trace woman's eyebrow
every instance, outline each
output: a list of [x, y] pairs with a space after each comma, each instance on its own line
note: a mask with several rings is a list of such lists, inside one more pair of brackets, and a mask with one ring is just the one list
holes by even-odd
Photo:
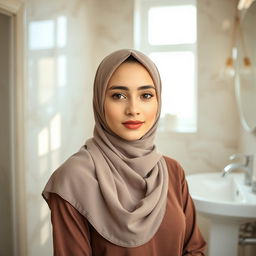
[[[119, 89], [122, 90], [129, 91], [129, 88], [125, 86], [112, 86], [108, 89], [111, 90]], [[138, 87], [138, 90], [153, 89], [155, 90], [155, 87], [151, 85], [146, 85]]]

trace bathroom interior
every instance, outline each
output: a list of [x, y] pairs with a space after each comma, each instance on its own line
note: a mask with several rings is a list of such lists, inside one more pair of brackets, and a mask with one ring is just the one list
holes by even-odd
[[52, 255], [51, 223], [48, 207], [41, 196], [41, 191], [52, 172], [92, 136], [94, 124], [91, 100], [93, 80], [97, 66], [106, 55], [115, 50], [123, 48], [135, 48], [149, 55], [158, 65], [163, 81], [163, 110], [156, 140], [157, 148], [164, 154], [178, 160], [185, 170], [191, 194], [196, 206], [198, 223], [208, 244], [206, 256], [256, 256], [256, 65], [256, 1], [243, 0], [62, 0], [0, 0], [0, 113], [1, 117], [0, 148], [0, 256], [39, 256]]

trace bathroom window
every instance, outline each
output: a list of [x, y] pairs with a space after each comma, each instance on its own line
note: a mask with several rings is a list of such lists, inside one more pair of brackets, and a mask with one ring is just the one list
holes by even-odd
[[197, 19], [196, 0], [135, 0], [135, 32], [134, 36], [135, 42], [135, 48], [144, 52], [155, 62], [159, 69], [162, 80], [162, 99], [163, 101], [159, 131], [166, 131], [192, 133], [197, 131], [197, 80]]

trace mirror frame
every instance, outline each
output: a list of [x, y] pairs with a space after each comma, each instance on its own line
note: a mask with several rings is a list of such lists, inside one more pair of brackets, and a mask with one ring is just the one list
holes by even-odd
[[236, 99], [238, 107], [239, 115], [242, 126], [245, 130], [251, 133], [252, 133], [256, 134], [256, 124], [252, 127], [249, 126], [246, 120], [243, 112], [241, 99], [240, 94], [240, 84], [239, 75], [235, 74], [235, 91]]
[[[252, 127], [248, 125], [248, 123], [245, 117], [244, 110], [242, 106], [242, 102], [240, 90], [241, 90], [241, 87], [239, 75], [239, 66], [238, 59], [240, 56], [238, 46], [236, 43], [237, 53], [235, 65], [235, 78], [234, 76], [235, 90], [236, 102], [237, 102], [240, 120], [242, 127], [247, 131], [251, 133], [256, 134], [256, 121], [255, 123]], [[242, 28], [243, 21], [246, 17], [247, 13], [252, 7], [256, 8], [256, 2], [255, 2], [247, 9], [241, 12], [240, 19], [240, 25]], [[255, 83], [256, 85], [256, 80]]]

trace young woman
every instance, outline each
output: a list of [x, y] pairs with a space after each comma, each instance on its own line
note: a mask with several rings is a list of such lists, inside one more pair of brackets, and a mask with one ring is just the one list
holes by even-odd
[[151, 60], [139, 51], [127, 49], [114, 52], [106, 57], [100, 64], [96, 73], [94, 84], [93, 106], [95, 121], [94, 134], [79, 151], [64, 162], [52, 175], [44, 189], [43, 195], [51, 210], [51, 218], [53, 229], [54, 256], [168, 256], [195, 255], [204, 255], [205, 243], [196, 224], [196, 217], [194, 205], [189, 193], [183, 169], [176, 161], [158, 152], [154, 142], [161, 109], [161, 81], [157, 68]]

